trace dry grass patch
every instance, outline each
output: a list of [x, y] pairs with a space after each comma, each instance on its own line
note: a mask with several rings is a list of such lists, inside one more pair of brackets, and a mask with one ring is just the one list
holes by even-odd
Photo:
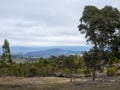
[[69, 78], [65, 78], [49, 77], [36, 77], [32, 78], [16, 77], [0, 77], [0, 90], [120, 90], [120, 76], [116, 76], [118, 77], [113, 77], [107, 80], [108, 81], [95, 80], [97, 81], [92, 81], [91, 78], [78, 78], [73, 80], [73, 84], [72, 82], [71, 84]]

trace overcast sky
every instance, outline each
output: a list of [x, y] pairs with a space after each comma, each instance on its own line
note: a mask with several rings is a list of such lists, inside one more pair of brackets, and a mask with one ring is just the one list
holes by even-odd
[[77, 27], [79, 24], [79, 20], [82, 15], [83, 10], [86, 5], [93, 5], [99, 8], [103, 8], [106, 5], [110, 5], [119, 9], [120, 11], [120, 0], [0, 0], [0, 45], [2, 45], [5, 38], [9, 40], [11, 46], [81, 46], [86, 45], [84, 35], [81, 35]]

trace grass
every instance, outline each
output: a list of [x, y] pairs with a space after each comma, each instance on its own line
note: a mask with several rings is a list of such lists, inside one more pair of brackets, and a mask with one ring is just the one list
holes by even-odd
[[80, 78], [74, 79], [72, 83], [69, 82], [69, 78], [65, 78], [49, 77], [37, 77], [31, 78], [15, 77], [0, 77], [0, 90], [120, 90], [120, 76], [116, 76], [118, 77], [113, 77], [108, 79], [107, 81], [97, 80], [96, 81], [92, 81], [91, 78]]

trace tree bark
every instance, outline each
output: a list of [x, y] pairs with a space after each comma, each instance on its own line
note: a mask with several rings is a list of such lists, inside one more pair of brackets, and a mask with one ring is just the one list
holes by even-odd
[[72, 82], [72, 75], [70, 73], [70, 82]]
[[106, 80], [107, 78], [107, 67], [106, 63], [103, 67], [103, 79]]
[[72, 82], [72, 71], [70, 71], [70, 82]]
[[93, 77], [94, 82], [96, 78], [96, 68], [94, 66], [93, 71], [93, 76], [92, 74]]

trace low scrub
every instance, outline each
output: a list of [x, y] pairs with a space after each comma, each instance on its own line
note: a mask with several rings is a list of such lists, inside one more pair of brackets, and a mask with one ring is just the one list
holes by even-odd
[[111, 67], [107, 69], [107, 75], [110, 76], [114, 75], [118, 70], [117, 67]]
[[83, 73], [85, 77], [90, 77], [91, 75], [91, 73], [89, 69], [84, 69]]

